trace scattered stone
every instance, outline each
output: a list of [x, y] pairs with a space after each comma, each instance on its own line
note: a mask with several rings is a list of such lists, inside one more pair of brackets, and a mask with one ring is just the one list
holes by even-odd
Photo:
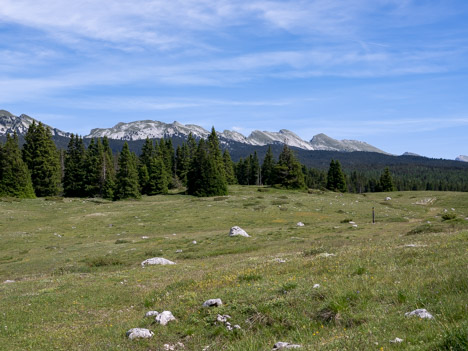
[[240, 326], [236, 324], [235, 326], [234, 324], [234, 329], [239, 329], [240, 331], [241, 327]]
[[197, 244], [197, 241], [193, 240], [195, 241], [192, 241], [192, 244]]
[[393, 199], [391, 197], [387, 197], [386, 196], [385, 201], [389, 201]]
[[141, 264], [141, 266], [144, 267], [147, 265], [171, 265], [175, 264], [175, 263], [171, 261], [164, 258], [156, 257], [145, 260]]
[[455, 209], [453, 208], [450, 209], [453, 211], [455, 211]]
[[287, 261], [281, 258], [275, 258], [275, 261], [279, 263], [284, 263]]
[[158, 316], [159, 314], [159, 312], [157, 311], [148, 311], [145, 315], [145, 317], [149, 317]]
[[353, 224], [352, 225], [357, 223], [353, 222], [355, 221], [349, 221], [349, 224]]
[[390, 343], [402, 343], [404, 340], [397, 337], [393, 340], [390, 340]]
[[353, 228], [357, 228], [359, 226], [357, 224], [353, 224], [352, 226]]
[[305, 226], [303, 222], [298, 222], [297, 225], [299, 227], [304, 227]]
[[303, 346], [296, 344], [292, 344], [285, 342], [278, 342], [274, 345], [273, 350], [286, 349], [293, 349], [300, 348]]
[[404, 247], [425, 247], [428, 245], [418, 244], [408, 244], [404, 245]]
[[422, 319], [433, 319], [434, 317], [425, 309], [417, 309], [413, 311], [405, 313], [405, 316], [410, 317], [414, 316], [418, 317]]
[[178, 253], [182, 253], [184, 251], [181, 249], [179, 249], [174, 252]]
[[155, 319], [155, 321], [162, 325], [166, 325], [171, 321], [176, 320], [172, 313], [169, 311], [163, 311], [163, 312], [157, 315]]
[[229, 236], [236, 236], [251, 237], [243, 229], [237, 226], [235, 226], [230, 229]]
[[227, 321], [232, 318], [230, 317], [232, 316], [226, 315], [222, 315], [218, 314], [217, 317], [217, 321], [223, 323], [229, 322]]
[[171, 351], [176, 350], [185, 349], [185, 345], [183, 343], [179, 342], [176, 344], [163, 344], [164, 350]]
[[222, 300], [218, 298], [216, 299], [210, 299], [206, 301], [203, 303], [203, 307], [217, 307], [223, 305]]
[[145, 239], [149, 239], [149, 237], [147, 236], [143, 236], [140, 238]]
[[12, 280], [6, 280], [2, 283], [6, 284], [10, 283], [14, 283], [16, 281]]
[[141, 328], [133, 328], [128, 331], [127, 330], [126, 336], [131, 340], [139, 338], [151, 338], [154, 334], [153, 332], [147, 329]]
[[314, 284], [313, 287], [315, 289], [320, 288], [320, 284]]
[[322, 253], [317, 256], [319, 257], [329, 257], [336, 256], [336, 254], [324, 253]]

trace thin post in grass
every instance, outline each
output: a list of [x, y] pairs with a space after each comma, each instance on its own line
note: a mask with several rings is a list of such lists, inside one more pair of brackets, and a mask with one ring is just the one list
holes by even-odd
[[376, 208], [372, 207], [372, 223], [375, 224], [375, 209]]

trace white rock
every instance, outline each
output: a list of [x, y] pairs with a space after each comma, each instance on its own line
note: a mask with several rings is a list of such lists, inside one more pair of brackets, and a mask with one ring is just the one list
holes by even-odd
[[223, 305], [222, 300], [218, 298], [214, 299], [210, 299], [204, 302], [202, 306], [205, 307], [217, 307]]
[[156, 257], [145, 260], [140, 264], [142, 265], [140, 266], [145, 267], [145, 265], [171, 265], [175, 264], [175, 263], [171, 261], [164, 258]]
[[157, 311], [148, 311], [145, 315], [145, 317], [149, 317], [158, 316], [159, 314], [159, 312]]
[[402, 343], [404, 340], [397, 337], [393, 340], [390, 340], [390, 343]]
[[163, 344], [164, 350], [171, 351], [176, 350], [185, 349], [185, 345], [183, 343], [179, 342], [176, 344]]
[[193, 240], [195, 241], [192, 241], [192, 244], [197, 244], [197, 241]]
[[176, 320], [172, 313], [169, 311], [163, 311], [163, 312], [157, 315], [155, 319], [155, 321], [162, 325], [166, 325], [171, 321]]
[[349, 221], [349, 224], [353, 224], [352, 225], [356, 223], [353, 221]]
[[293, 349], [300, 348], [303, 346], [296, 344], [292, 344], [285, 342], [278, 342], [274, 345], [273, 350], [286, 349]]
[[217, 321], [223, 323], [229, 322], [228, 321], [228, 319], [231, 319], [231, 316], [227, 315], [222, 315], [218, 314], [217, 317]]
[[241, 327], [240, 326], [236, 324], [235, 326], [234, 324], [234, 329], [239, 329], [240, 331]]
[[16, 281], [12, 280], [6, 280], [2, 283], [6, 284], [10, 283], [14, 283]]
[[287, 261], [281, 258], [275, 258], [275, 261], [279, 263], [284, 263]]
[[235, 226], [230, 229], [229, 236], [236, 236], [251, 237], [243, 229], [237, 226]]
[[301, 227], [305, 226], [303, 222], [298, 222], [296, 225], [299, 227]]
[[353, 224], [352, 226], [353, 228], [357, 228], [359, 226], [357, 224]]
[[177, 251], [176, 249], [176, 253], [181, 253], [184, 251], [182, 249], [178, 249]]
[[389, 201], [393, 199], [391, 197], [387, 197], [386, 196], [385, 201]]
[[133, 328], [128, 331], [127, 330], [126, 336], [131, 340], [139, 338], [151, 338], [154, 334], [153, 332], [147, 329], [141, 328]]
[[147, 236], [143, 236], [140, 238], [145, 239], [149, 239], [149, 237]]
[[329, 257], [336, 256], [336, 254], [324, 253], [322, 253], [317, 256], [319, 257]]
[[433, 319], [434, 317], [425, 309], [417, 309], [413, 311], [405, 313], [405, 316], [411, 317], [414, 316], [418, 317], [422, 319]]
[[320, 284], [314, 284], [313, 287], [315, 289], [320, 288]]

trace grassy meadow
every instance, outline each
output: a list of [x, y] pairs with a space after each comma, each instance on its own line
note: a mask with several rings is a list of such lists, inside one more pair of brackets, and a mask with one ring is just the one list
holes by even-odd
[[[403, 192], [341, 195], [329, 192], [298, 192], [266, 188], [233, 186], [227, 197], [199, 198], [176, 194], [148, 197], [138, 201], [109, 202], [101, 199], [42, 198], [30, 200], [2, 199], [0, 203], [0, 350], [164, 350], [164, 344], [184, 343], [186, 350], [271, 350], [277, 340], [303, 345], [302, 350], [467, 350], [468, 332], [468, 193], [432, 192]], [[148, 310], [171, 311], [177, 320], [164, 327], [143, 316]], [[151, 339], [130, 341], [124, 334], [133, 327], [149, 328], [156, 335]], [[141, 267], [140, 263], [150, 257], [165, 257], [177, 265]], [[231, 315], [231, 324], [238, 324], [243, 329], [230, 331], [215, 322], [218, 313]], [[435, 317], [431, 320], [405, 317], [405, 313], [424, 307]], [[229, 229], [236, 225], [243, 227], [252, 237], [228, 237]], [[220, 297], [224, 303], [222, 307], [202, 308], [203, 301]], [[372, 225], [372, 206], [375, 210], [376, 223]], [[397, 337], [404, 340], [400, 343], [390, 343]]]

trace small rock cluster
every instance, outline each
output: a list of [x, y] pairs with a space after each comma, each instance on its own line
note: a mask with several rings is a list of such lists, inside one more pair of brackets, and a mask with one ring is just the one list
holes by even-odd
[[227, 315], [222, 315], [218, 314], [217, 317], [217, 322], [221, 323], [225, 325], [227, 330], [230, 331], [234, 330], [235, 329], [240, 329], [242, 328], [238, 325], [237, 324], [233, 326], [231, 324], [228, 320], [231, 319], [231, 316]]
[[434, 317], [425, 309], [416, 309], [416, 310], [409, 312], [405, 313], [405, 316], [410, 317], [416, 316], [422, 319], [433, 319]]
[[153, 257], [155, 258], [151, 258], [144, 260], [146, 261], [141, 262], [141, 266], [144, 268], [147, 265], [172, 265], [176, 263], [164, 258], [158, 257]]

